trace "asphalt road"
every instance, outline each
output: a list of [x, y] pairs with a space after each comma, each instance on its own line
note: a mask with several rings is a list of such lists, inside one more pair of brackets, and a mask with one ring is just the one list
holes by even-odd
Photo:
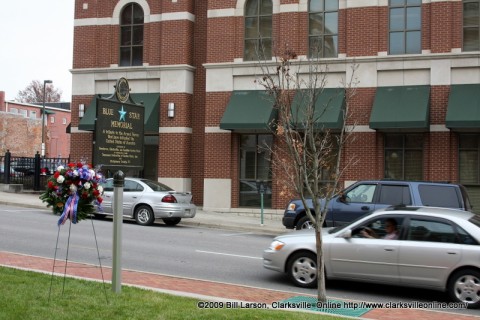
[[[293, 286], [285, 275], [264, 269], [262, 265], [262, 252], [271, 242], [272, 236], [258, 234], [180, 225], [172, 227], [159, 223], [149, 227], [140, 226], [132, 222], [125, 221], [122, 225], [122, 268], [145, 271], [169, 275], [252, 286], [292, 292], [292, 294], [316, 294], [316, 289], [304, 289]], [[75, 225], [67, 223], [59, 228], [57, 224], [58, 217], [51, 215], [52, 211], [0, 205], [0, 250], [63, 260], [68, 257], [68, 261], [82, 262], [105, 266], [112, 266], [113, 224], [111, 219], [82, 221]], [[378, 302], [447, 301], [446, 297], [442, 292], [339, 281], [327, 282], [327, 295], [332, 298]], [[460, 313], [480, 316], [480, 310], [451, 310]]]

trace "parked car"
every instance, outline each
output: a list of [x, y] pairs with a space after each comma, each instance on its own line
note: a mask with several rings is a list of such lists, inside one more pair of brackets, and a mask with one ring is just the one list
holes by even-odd
[[[182, 218], [193, 218], [196, 213], [196, 207], [192, 202], [192, 194], [189, 192], [178, 192], [163, 184], [152, 180], [137, 178], [125, 178], [123, 192], [123, 216], [129, 218], [134, 218], [139, 225], [150, 225], [154, 223], [155, 219], [162, 219], [165, 224], [170, 225], [175, 225], [179, 223]], [[113, 215], [114, 188], [113, 179], [107, 179], [103, 185], [104, 191], [102, 206], [103, 211], [95, 214], [98, 218], [107, 215]]]
[[[0, 183], [3, 183], [5, 174], [5, 169], [3, 161], [1, 164], [0, 162]], [[14, 169], [13, 167], [10, 167], [10, 177], [13, 178], [17, 176], [18, 176], [18, 174]]]
[[[35, 174], [35, 158], [21, 158], [11, 164], [14, 171], [25, 176], [31, 176]], [[53, 174], [58, 166], [55, 159], [40, 159], [40, 175], [49, 175]]]
[[[461, 184], [409, 181], [377, 180], [371, 181], [360, 181], [352, 185], [336, 195], [329, 202], [324, 226], [334, 226], [343, 225], [375, 210], [393, 205], [420, 206], [428, 206], [452, 208], [471, 211], [472, 209], [466, 189]], [[311, 228], [311, 223], [306, 214], [305, 209], [300, 199], [295, 199], [290, 201], [286, 208], [282, 222], [287, 229], [300, 229]], [[313, 202], [309, 198], [308, 203], [309, 207], [313, 210]], [[324, 203], [324, 199], [319, 200]]]
[[[343, 227], [323, 228], [322, 233], [326, 279], [339, 279], [423, 288], [446, 291], [455, 302], [466, 302], [470, 308], [478, 308], [480, 304], [480, 216], [473, 213], [454, 209], [426, 207], [409, 207], [395, 208], [380, 209]], [[286, 273], [295, 285], [302, 287], [316, 287], [317, 278], [316, 247], [314, 230], [310, 229], [290, 233], [276, 237], [263, 254], [263, 266], [268, 269]], [[381, 238], [386, 233], [385, 226], [388, 219], [394, 219], [398, 229], [398, 240], [390, 240]], [[362, 230], [368, 228], [376, 232], [379, 238], [364, 238]]]

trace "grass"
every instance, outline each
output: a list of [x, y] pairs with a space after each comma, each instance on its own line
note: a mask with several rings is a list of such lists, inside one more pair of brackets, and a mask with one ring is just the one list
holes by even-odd
[[175, 296], [139, 288], [123, 286], [120, 294], [113, 293], [110, 284], [56, 276], [52, 278], [51, 275], [3, 267], [0, 267], [0, 319], [60, 319], [64, 320], [73, 319], [129, 319], [230, 319], [323, 319], [334, 320], [342, 317], [308, 313], [273, 310], [251, 309], [197, 309], [197, 299]]

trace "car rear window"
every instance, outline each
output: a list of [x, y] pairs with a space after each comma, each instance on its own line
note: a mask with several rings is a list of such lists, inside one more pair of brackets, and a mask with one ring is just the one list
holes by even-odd
[[425, 206], [429, 206], [451, 208], [462, 208], [459, 198], [457, 194], [457, 190], [455, 187], [446, 185], [445, 186], [433, 185], [419, 185], [419, 192], [422, 203]]

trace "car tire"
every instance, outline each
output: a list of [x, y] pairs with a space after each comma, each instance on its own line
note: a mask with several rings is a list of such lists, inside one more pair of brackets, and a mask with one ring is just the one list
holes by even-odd
[[150, 207], [145, 205], [140, 205], [135, 211], [135, 219], [137, 224], [145, 226], [152, 225], [155, 219], [153, 211]]
[[163, 219], [162, 219], [165, 224], [171, 226], [177, 225], [181, 220], [181, 218], [165, 218]]
[[451, 276], [448, 283], [447, 288], [448, 293], [453, 301], [458, 302], [467, 303], [467, 308], [475, 309], [480, 307], [480, 274], [477, 270], [469, 269], [466, 269], [458, 271]]
[[309, 216], [302, 216], [304, 217], [300, 218], [296, 225], [296, 230], [308, 229], [312, 229], [313, 227], [313, 225], [308, 217]]
[[295, 285], [305, 288], [315, 288], [317, 285], [317, 270], [316, 255], [310, 252], [306, 251], [302, 251], [294, 254], [289, 259], [287, 263], [287, 271], [288, 275]]

